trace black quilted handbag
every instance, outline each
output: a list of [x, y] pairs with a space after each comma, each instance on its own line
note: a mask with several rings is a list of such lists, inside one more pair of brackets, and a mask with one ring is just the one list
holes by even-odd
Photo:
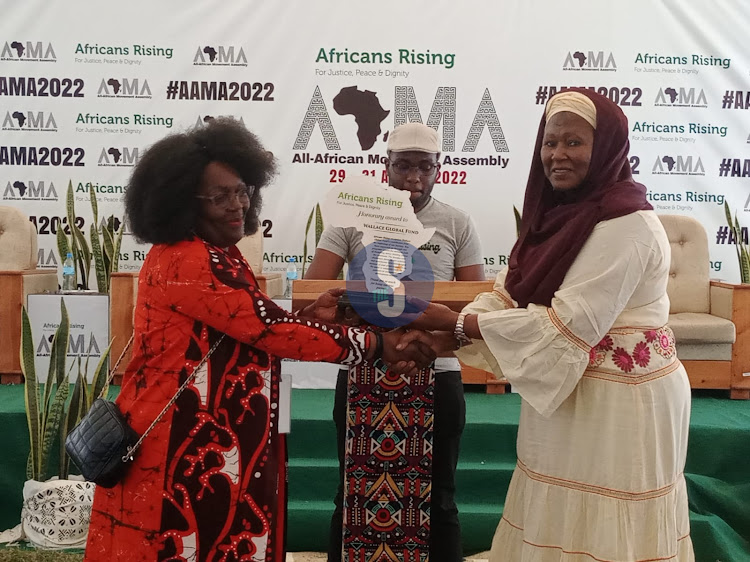
[[[224, 338], [222, 334], [151, 424], [141, 437], [131, 428], [117, 405], [103, 397], [107, 387], [102, 390], [102, 394], [94, 401], [90, 409], [68, 435], [65, 442], [65, 448], [72, 461], [80, 470], [83, 477], [87, 480], [105, 488], [111, 488], [118, 484], [125, 474], [136, 452], [146, 437], [176, 401], [179, 396], [197, 375], [198, 371], [208, 359]], [[133, 341], [133, 335], [129, 341], [111, 372], [108, 381], [109, 385], [120, 362]]]
[[105, 488], [111, 488], [121, 480], [133, 458], [131, 451], [139, 440], [139, 435], [130, 427], [116, 404], [103, 398], [97, 398], [79, 424], [68, 434], [65, 444], [66, 451], [85, 479]]

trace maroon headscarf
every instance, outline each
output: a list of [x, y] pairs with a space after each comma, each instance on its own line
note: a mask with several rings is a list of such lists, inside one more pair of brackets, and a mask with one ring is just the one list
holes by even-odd
[[628, 156], [629, 146], [627, 118], [619, 107], [607, 98], [586, 89], [570, 88], [591, 99], [596, 107], [596, 125], [591, 160], [586, 177], [578, 188], [564, 192], [553, 192], [552, 186], [545, 176], [540, 154], [546, 122], [544, 115], [540, 124], [525, 195], [519, 238], [511, 251], [505, 287], [519, 306], [524, 307], [531, 303], [550, 306], [552, 298], [597, 223], [639, 211], [653, 209], [646, 199], [646, 187], [633, 181]]

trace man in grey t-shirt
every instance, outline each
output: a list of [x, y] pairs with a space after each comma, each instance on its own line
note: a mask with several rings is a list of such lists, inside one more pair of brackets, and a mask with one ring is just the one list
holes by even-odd
[[[410, 201], [418, 218], [425, 228], [435, 227], [435, 232], [429, 242], [420, 248], [432, 268], [432, 276], [439, 281], [452, 280], [467, 281], [484, 280], [484, 266], [478, 234], [468, 214], [430, 197], [439, 169], [440, 145], [436, 130], [420, 123], [410, 123], [396, 127], [389, 137], [386, 167], [390, 186], [410, 192]], [[454, 357], [436, 360], [433, 445], [433, 476], [431, 509], [430, 562], [458, 562], [462, 560], [461, 533], [455, 501], [455, 476], [461, 436], [465, 421], [465, 404], [459, 363]], [[362, 233], [354, 228], [329, 227], [323, 232], [312, 262], [305, 275], [305, 279], [336, 279], [345, 263], [350, 263], [363, 248]], [[342, 554], [342, 517], [347, 395], [347, 371], [341, 370], [337, 379], [333, 416], [337, 431], [340, 477], [330, 531], [328, 562], [340, 562]]]

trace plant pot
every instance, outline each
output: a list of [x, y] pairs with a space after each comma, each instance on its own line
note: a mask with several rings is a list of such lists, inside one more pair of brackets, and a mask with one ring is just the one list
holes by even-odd
[[26, 480], [23, 489], [23, 505], [21, 517], [22, 535], [36, 548], [47, 549], [85, 548], [95, 488], [95, 484], [73, 477], [66, 480], [60, 480], [55, 477], [45, 482]]

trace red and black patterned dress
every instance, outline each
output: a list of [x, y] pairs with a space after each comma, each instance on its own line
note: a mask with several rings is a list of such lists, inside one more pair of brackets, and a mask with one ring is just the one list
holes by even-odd
[[96, 489], [85, 559], [89, 562], [157, 561], [280, 561], [284, 560], [285, 482], [285, 445], [277, 430], [280, 357], [311, 361], [318, 360], [346, 364], [361, 363], [366, 344], [366, 332], [293, 316], [277, 306], [259, 290], [254, 275], [236, 247], [226, 251], [196, 239], [172, 245], [157, 245], [151, 249], [140, 272], [133, 353], [117, 402], [135, 430], [142, 434], [222, 333], [227, 335], [168, 413], [145, 440], [123, 482], [111, 489]]

